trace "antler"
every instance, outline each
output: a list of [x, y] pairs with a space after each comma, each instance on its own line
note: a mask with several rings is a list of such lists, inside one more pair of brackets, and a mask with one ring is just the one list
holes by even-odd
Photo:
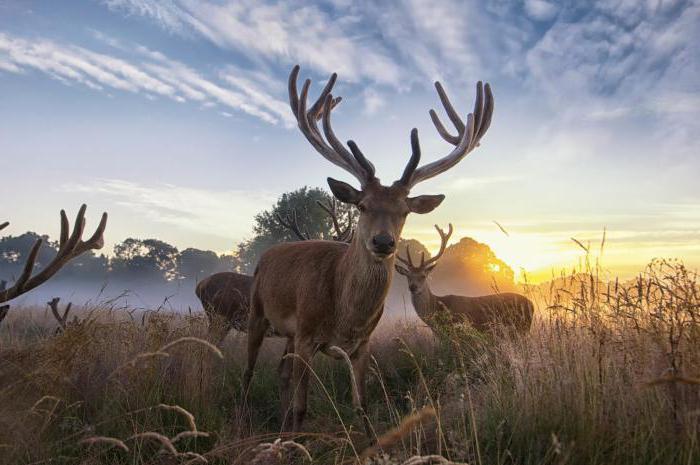
[[[341, 97], [333, 98], [331, 92], [337, 78], [337, 74], [333, 73], [318, 98], [307, 112], [307, 104], [308, 91], [311, 83], [311, 79], [306, 79], [299, 96], [297, 88], [297, 80], [300, 69], [299, 65], [295, 65], [290, 74], [288, 86], [290, 106], [302, 133], [315, 149], [326, 159], [350, 173], [359, 180], [363, 188], [375, 178], [375, 169], [371, 162], [367, 160], [353, 141], [348, 141], [350, 153], [337, 138], [331, 126], [330, 118], [331, 110], [342, 101]], [[318, 119], [322, 119], [325, 141], [319, 130], [317, 123]]]
[[51, 310], [54, 317], [57, 321], [59, 325], [58, 331], [65, 331], [68, 324], [68, 316], [72, 306], [72, 302], [70, 302], [66, 305], [62, 315], [59, 310], [58, 305], [60, 301], [60, 297], [55, 297], [48, 301], [47, 304]]
[[[22, 272], [12, 287], [0, 291], [0, 303], [11, 300], [37, 287], [45, 282], [58, 272], [61, 268], [74, 258], [89, 250], [97, 250], [102, 248], [104, 244], [103, 234], [107, 223], [107, 213], [103, 213], [101, 220], [94, 234], [86, 241], [81, 240], [85, 225], [85, 212], [87, 207], [83, 204], [78, 212], [72, 232], [65, 211], [61, 209], [61, 230], [58, 253], [44, 269], [32, 277], [37, 256], [43, 239], [37, 240], [29, 253]], [[3, 223], [1, 229], [5, 227], [8, 223]]]
[[452, 105], [440, 82], [435, 83], [436, 90], [448, 116], [457, 130], [457, 135], [452, 135], [447, 131], [434, 110], [430, 109], [430, 116], [438, 132], [444, 140], [456, 146], [448, 155], [438, 160], [418, 168], [418, 164], [420, 160], [420, 151], [417, 130], [413, 129], [411, 133], [411, 141], [413, 149], [413, 153], [400, 180], [396, 182], [410, 188], [423, 181], [448, 170], [460, 161], [477, 146], [490, 125], [494, 107], [494, 101], [490, 86], [487, 82], [484, 87], [480, 80], [476, 87], [476, 99], [473, 113], [468, 114], [466, 125], [462, 120]]
[[306, 236], [301, 230], [298, 223], [296, 210], [292, 210], [291, 218], [288, 213], [286, 219], [280, 215], [276, 213], [275, 215], [278, 222], [284, 227], [288, 229], [294, 233], [300, 241], [305, 241], [310, 239], [308, 232], [307, 230]]
[[335, 232], [334, 240], [340, 242], [350, 242], [354, 232], [352, 214], [348, 214], [348, 223], [344, 230], [341, 227], [338, 219], [337, 204], [336, 200], [333, 198], [327, 205], [318, 199], [317, 203], [331, 218]]
[[397, 255], [397, 259], [414, 271], [420, 271], [426, 269], [439, 260], [445, 252], [447, 244], [453, 232], [453, 226], [450, 222], [448, 226], [448, 232], [446, 233], [436, 225], [433, 225], [438, 232], [441, 238], [441, 245], [437, 254], [426, 261], [424, 252], [421, 253], [421, 260], [420, 265], [416, 266], [413, 263], [408, 244], [406, 248], [407, 260]]

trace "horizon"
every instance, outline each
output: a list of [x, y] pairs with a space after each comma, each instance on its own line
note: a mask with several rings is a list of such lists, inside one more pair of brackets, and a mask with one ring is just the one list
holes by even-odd
[[0, 194], [11, 201], [0, 220], [12, 223], [2, 234], [18, 235], [28, 230], [56, 237], [60, 208], [71, 216], [86, 202], [89, 231], [104, 210], [110, 214], [104, 253], [127, 237], [159, 238], [181, 249], [193, 247], [227, 253], [250, 234], [254, 214], [269, 208], [279, 195], [305, 185], [325, 188], [325, 177], [350, 178], [317, 154], [296, 128], [286, 98], [287, 75], [295, 63], [302, 65], [301, 78], [312, 77], [312, 99], [333, 70], [339, 73], [336, 87], [344, 102], [334, 113], [335, 130], [343, 140], [355, 139], [386, 183], [399, 176], [410, 154], [409, 130], [419, 128], [425, 164], [449, 152], [430, 123], [428, 109], [444, 114], [432, 84], [440, 79], [461, 115], [472, 110], [475, 81], [491, 82], [496, 102], [493, 124], [479, 147], [445, 175], [418, 186], [415, 192], [448, 196], [434, 214], [409, 216], [402, 238], [419, 240], [434, 252], [440, 242], [432, 224], [455, 226], [455, 240], [466, 236], [486, 244], [519, 275], [522, 269], [533, 283], [574, 267], [584, 254], [573, 238], [597, 251], [606, 231], [602, 263], [612, 276], [633, 277], [654, 257], [677, 257], [693, 268], [700, 266], [700, 204], [697, 186], [700, 111], [699, 52], [692, 47], [700, 38], [700, 3], [693, 1], [631, 3], [608, 1], [591, 6], [532, 0], [494, 5], [471, 2], [469, 8], [415, 1], [379, 6], [364, 2], [236, 3], [141, 0], [52, 3], [8, 1], [0, 5], [0, 104], [0, 147], [6, 168]]

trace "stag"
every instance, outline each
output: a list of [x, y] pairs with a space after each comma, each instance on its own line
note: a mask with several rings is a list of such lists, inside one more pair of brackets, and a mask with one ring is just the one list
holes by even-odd
[[395, 264], [396, 271], [407, 278], [412, 301], [415, 310], [420, 319], [430, 327], [434, 329], [437, 316], [444, 312], [452, 322], [457, 323], [467, 322], [476, 329], [483, 332], [488, 332], [498, 327], [511, 328], [523, 333], [529, 331], [531, 325], [534, 307], [531, 301], [525, 296], [514, 293], [501, 293], [476, 297], [471, 297], [456, 295], [448, 295], [440, 296], [433, 294], [428, 284], [428, 276], [445, 252], [446, 246], [453, 231], [452, 223], [446, 233], [435, 224], [441, 239], [441, 245], [437, 254], [426, 261], [425, 252], [421, 254], [420, 264], [414, 264], [410, 251], [410, 245], [406, 249], [406, 259], [397, 255], [397, 259], [401, 264]]
[[[429, 112], [439, 134], [455, 147], [447, 156], [418, 168], [421, 154], [417, 129], [411, 131], [412, 154], [400, 179], [388, 186], [382, 185], [375, 175], [375, 168], [352, 140], [347, 143], [349, 150], [338, 140], [331, 126], [331, 110], [341, 102], [331, 94], [337, 75], [332, 75], [315, 103], [308, 108], [307, 99], [311, 81], [307, 78], [298, 94], [297, 81], [300, 66], [294, 66], [289, 78], [289, 101], [301, 132], [319, 154], [356, 178], [360, 186], [359, 190], [344, 182], [328, 178], [330, 189], [337, 200], [357, 206], [359, 213], [357, 228], [350, 243], [312, 240], [274, 245], [262, 255], [254, 275], [248, 330], [248, 361], [243, 380], [244, 393], [248, 391], [261, 344], [269, 327], [288, 340], [279, 368], [282, 412], [286, 412], [283, 424], [285, 430], [300, 431], [305, 416], [310, 364], [317, 351], [336, 357], [343, 353], [349, 357], [357, 384], [352, 391], [353, 405], [358, 412], [364, 411], [366, 374], [369, 356], [369, 339], [382, 314], [384, 302], [391, 282], [397, 242], [409, 213], [429, 213], [443, 201], [444, 195], [409, 196], [411, 189], [419, 183], [450, 169], [476, 147], [490, 125], [493, 109], [493, 99], [489, 85], [478, 84], [474, 112], [469, 114], [465, 123], [455, 111], [441, 85], [435, 84], [440, 99], [458, 134], [449, 134], [433, 110]], [[363, 415], [366, 432], [370, 426]], [[322, 120], [323, 136], [317, 125]], [[294, 387], [293, 400], [290, 395], [290, 386]]]
[[[7, 288], [4, 282], [0, 290], [0, 304], [7, 302], [21, 295], [30, 291], [44, 283], [54, 276], [60, 269], [73, 259], [90, 250], [100, 250], [104, 244], [103, 234], [107, 223], [107, 213], [103, 213], [101, 220], [94, 234], [86, 241], [82, 240], [85, 224], [85, 212], [87, 207], [83, 204], [78, 213], [72, 231], [65, 211], [61, 209], [60, 216], [61, 230], [57, 255], [41, 271], [34, 273], [36, 261], [43, 239], [38, 239], [30, 250], [21, 273], [12, 286]], [[10, 305], [2, 305], [0, 309], [0, 322], [6, 315]], [[6, 222], [0, 225], [0, 231], [10, 224]]]
[[[196, 286], [195, 293], [200, 300], [209, 320], [209, 329], [210, 339], [218, 344], [222, 342], [231, 329], [246, 333], [249, 305], [249, 299], [253, 280], [252, 276], [231, 272], [220, 272], [203, 279]], [[333, 241], [348, 242], [353, 236], [353, 215], [349, 213], [346, 226], [342, 227], [336, 202], [334, 198], [331, 202], [325, 203], [320, 201], [316, 202], [329, 216], [332, 222], [334, 230]], [[277, 221], [284, 227], [288, 229], [301, 241], [311, 240], [308, 231], [303, 231], [298, 222], [296, 210], [284, 216], [276, 214]]]

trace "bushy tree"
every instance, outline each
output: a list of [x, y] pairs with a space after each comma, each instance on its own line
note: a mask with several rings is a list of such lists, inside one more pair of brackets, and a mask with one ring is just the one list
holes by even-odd
[[114, 246], [114, 256], [111, 262], [112, 271], [119, 277], [125, 279], [154, 279], [171, 280], [177, 278], [177, 265], [178, 251], [176, 247], [156, 239], [148, 239], [144, 240], [129, 238]]
[[439, 292], [457, 292], [467, 295], [482, 295], [497, 291], [514, 291], [514, 272], [505, 262], [498, 258], [488, 245], [478, 242], [471, 238], [465, 237], [458, 242], [449, 246], [433, 272], [431, 284]]
[[[237, 251], [240, 272], [252, 273], [261, 254], [271, 246], [281, 242], [299, 240], [293, 232], [278, 222], [277, 216], [284, 218], [292, 218], [295, 212], [300, 230], [310, 238], [331, 240], [335, 233], [331, 217], [316, 203], [320, 201], [326, 203], [333, 201], [331, 195], [321, 188], [310, 188], [305, 186], [297, 190], [283, 194], [271, 208], [256, 215], [253, 230], [253, 238], [239, 243]], [[341, 225], [346, 225], [350, 215], [355, 216], [353, 206], [337, 203], [338, 214]]]

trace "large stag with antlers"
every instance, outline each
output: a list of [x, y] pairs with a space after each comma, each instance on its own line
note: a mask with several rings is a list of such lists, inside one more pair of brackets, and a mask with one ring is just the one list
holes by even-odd
[[[70, 228], [70, 223], [64, 210], [60, 211], [61, 229], [58, 252], [55, 257], [40, 271], [35, 274], [34, 270], [38, 254], [44, 240], [38, 239], [29, 252], [20, 275], [11, 287], [7, 288], [4, 284], [0, 290], [0, 305], [32, 290], [50, 279], [63, 267], [73, 259], [90, 250], [97, 250], [102, 248], [104, 244], [103, 234], [107, 223], [107, 214], [103, 213], [101, 220], [94, 234], [86, 241], [82, 240], [85, 224], [85, 217], [86, 205], [82, 205], [78, 213], [72, 232]], [[0, 322], [6, 315], [10, 305], [2, 305], [0, 309]], [[0, 225], [0, 231], [10, 224], [6, 222]]]
[[[307, 108], [307, 98], [311, 82], [307, 78], [299, 95], [296, 82], [300, 67], [294, 66], [289, 78], [289, 100], [300, 130], [312, 146], [327, 160], [345, 170], [359, 181], [359, 190], [343, 182], [328, 177], [329, 188], [338, 200], [355, 205], [359, 211], [359, 219], [353, 239], [349, 244], [326, 241], [309, 241], [279, 244], [270, 248], [260, 259], [254, 277], [248, 331], [248, 363], [243, 382], [244, 392], [248, 390], [262, 341], [269, 327], [288, 339], [285, 354], [280, 364], [281, 398], [285, 429], [300, 430], [306, 412], [309, 366], [315, 353], [338, 354], [340, 349], [349, 355], [357, 384], [353, 392], [353, 403], [356, 409], [363, 409], [365, 402], [365, 379], [369, 356], [369, 339], [381, 316], [385, 299], [391, 282], [396, 247], [408, 213], [429, 213], [443, 201], [444, 195], [409, 196], [411, 189], [419, 183], [450, 169], [476, 147], [490, 125], [493, 109], [493, 99], [489, 86], [478, 83], [474, 112], [468, 115], [466, 123], [457, 114], [440, 84], [436, 83], [437, 92], [450, 119], [456, 128], [457, 135], [449, 134], [432, 109], [430, 115], [440, 135], [455, 147], [448, 155], [418, 168], [421, 156], [417, 129], [411, 131], [412, 154], [400, 179], [388, 186], [382, 185], [375, 174], [375, 168], [353, 141], [348, 141], [349, 150], [338, 140], [331, 126], [331, 110], [341, 101], [331, 94], [337, 75], [333, 74], [315, 103]], [[322, 121], [324, 139], [318, 126], [318, 120]], [[295, 395], [290, 398], [290, 385]]]
[[[218, 344], [222, 342], [231, 329], [246, 333], [248, 319], [249, 301], [253, 280], [253, 276], [232, 272], [220, 272], [203, 279], [196, 286], [195, 293], [201, 302], [209, 321], [209, 337]], [[348, 242], [352, 237], [354, 231], [353, 222], [354, 215], [349, 213], [345, 227], [341, 226], [342, 220], [335, 199], [327, 203], [317, 201], [318, 206], [328, 214], [333, 226], [333, 241]], [[276, 216], [278, 223], [293, 233], [297, 239], [302, 241], [311, 240], [310, 234], [299, 225], [296, 210], [284, 217], [280, 215]]]
[[432, 293], [428, 284], [428, 276], [443, 255], [453, 230], [451, 223], [447, 233], [435, 225], [441, 239], [441, 245], [437, 255], [427, 260], [422, 252], [420, 263], [414, 264], [410, 251], [410, 246], [406, 247], [406, 259], [397, 255], [397, 259], [401, 264], [395, 264], [396, 271], [407, 278], [413, 305], [417, 314], [429, 327], [433, 327], [437, 316], [444, 312], [452, 322], [457, 323], [467, 322], [479, 331], [486, 332], [500, 327], [511, 328], [521, 332], [528, 332], [531, 325], [534, 309], [532, 302], [525, 296], [514, 293], [499, 293], [485, 296], [471, 297], [456, 295], [449, 295], [439, 296]]

